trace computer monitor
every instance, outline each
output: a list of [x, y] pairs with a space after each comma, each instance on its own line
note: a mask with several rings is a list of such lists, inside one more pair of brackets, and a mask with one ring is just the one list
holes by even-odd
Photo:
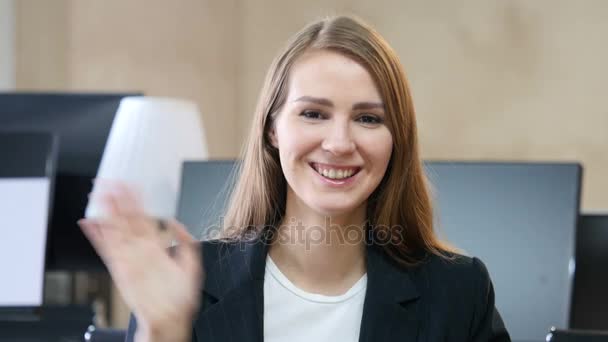
[[576, 267], [572, 305], [571, 329], [600, 330], [608, 331], [608, 213], [604, 214], [582, 214], [579, 219], [576, 244]]
[[53, 189], [58, 145], [57, 137], [50, 133], [40, 132], [7, 132], [0, 130], [0, 217], [2, 221], [0, 225], [0, 272], [2, 280], [0, 284], [0, 313], [13, 309], [37, 308], [42, 305], [43, 295], [45, 252]]
[[0, 128], [5, 129], [15, 129], [49, 131], [55, 133], [59, 139], [59, 147], [52, 220], [49, 230], [46, 264], [48, 270], [104, 270], [103, 264], [78, 227], [76, 221], [83, 217], [88, 199], [87, 196], [92, 187], [91, 180], [95, 177], [116, 111], [122, 98], [126, 96], [141, 95], [137, 93], [122, 93], [118, 94], [94, 93], [79, 94], [65, 93], [0, 93]]
[[[555, 163], [439, 162], [425, 162], [426, 171], [430, 179], [435, 210], [436, 225], [439, 235], [470, 255], [479, 257], [488, 267], [496, 291], [496, 304], [514, 341], [543, 341], [550, 326], [568, 327], [571, 294], [576, 222], [578, 218], [582, 169], [579, 164]], [[214, 226], [221, 214], [230, 193], [230, 176], [234, 162], [201, 161], [185, 163], [178, 212], [178, 217], [197, 236], [206, 235], [202, 227]]]
[[528, 341], [543, 341], [549, 327], [567, 328], [569, 320], [576, 224], [578, 217], [582, 169], [579, 164], [507, 163], [427, 162], [427, 172], [434, 189], [436, 227], [447, 240], [471, 255], [479, 257], [486, 265], [492, 278], [496, 294], [496, 305], [502, 316], [513, 340]]
[[197, 238], [202, 239], [213, 238], [217, 229], [222, 226], [222, 216], [226, 207], [233, 184], [233, 179], [230, 175], [235, 173], [235, 162], [230, 160], [213, 160], [209, 161], [188, 161], [183, 163], [180, 191], [176, 218], [187, 227], [191, 234]]

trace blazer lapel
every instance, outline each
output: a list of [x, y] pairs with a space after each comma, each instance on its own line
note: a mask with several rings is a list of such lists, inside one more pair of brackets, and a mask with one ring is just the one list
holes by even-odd
[[[203, 306], [194, 326], [196, 340], [201, 342], [218, 341], [226, 342], [239, 341], [263, 342], [263, 292], [265, 268], [268, 245], [263, 239], [226, 248], [226, 253], [218, 252], [222, 245], [214, 246], [215, 250], [204, 251], [206, 260], [213, 259], [210, 263], [204, 262], [208, 277], [205, 282]], [[361, 325], [359, 342], [396, 341], [394, 340], [416, 341], [419, 333], [418, 293], [408, 271], [397, 265], [377, 246], [368, 246], [367, 251], [367, 268], [368, 280]]]
[[377, 246], [368, 246], [367, 251], [367, 268], [368, 280], [359, 339], [360, 342], [393, 341], [416, 341], [418, 337], [420, 321], [418, 311], [418, 301], [419, 295], [414, 284], [406, 270], [396, 264]]
[[[216, 341], [236, 342], [241, 341], [263, 342], [263, 282], [266, 256], [267, 252], [267, 245], [258, 239], [257, 241], [240, 243], [232, 248], [225, 248], [225, 251], [212, 251], [215, 255], [214, 261], [205, 265], [207, 277], [205, 284], [204, 295], [210, 297], [206, 306], [204, 303], [202, 310], [194, 324], [194, 328], [196, 340], [201, 342]], [[216, 249], [222, 249], [222, 245], [218, 245]], [[203, 303], [207, 302], [204, 297]]]

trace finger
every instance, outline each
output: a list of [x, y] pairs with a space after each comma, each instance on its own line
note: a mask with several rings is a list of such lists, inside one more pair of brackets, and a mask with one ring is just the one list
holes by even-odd
[[137, 215], [135, 216], [125, 217], [126, 222], [126, 226], [124, 229], [128, 231], [132, 238], [143, 239], [148, 239], [153, 240], [157, 242], [162, 245], [164, 245], [163, 241], [167, 239], [166, 235], [166, 229], [162, 229], [162, 228], [159, 224], [159, 220], [149, 216], [143, 215]]
[[175, 256], [177, 263], [189, 273], [199, 275], [201, 271], [201, 258], [200, 243], [191, 236], [191, 235], [183, 225], [175, 220], [171, 219], [167, 223], [168, 228], [171, 230], [179, 243], [179, 246], [176, 247], [176, 252]]
[[112, 189], [115, 195], [118, 196], [119, 202], [118, 200], [119, 209], [123, 215], [132, 216], [144, 215], [144, 210], [141, 197], [139, 191], [136, 191], [134, 187], [124, 182], [116, 181]]
[[111, 227], [118, 228], [124, 235], [124, 237], [135, 238], [145, 235], [149, 235], [151, 231], [154, 232], [152, 221], [149, 217], [145, 216], [143, 212], [135, 208], [135, 205], [131, 203], [130, 195], [117, 190], [115, 186], [106, 182], [107, 185], [102, 192], [98, 194], [99, 199], [107, 215], [104, 219], [112, 221]]
[[117, 181], [113, 181], [109, 187], [110, 191], [108, 195], [109, 205], [115, 210], [114, 215], [121, 217], [127, 221], [128, 227], [124, 228], [130, 233], [139, 237], [144, 236], [150, 236], [157, 233], [157, 229], [155, 220], [145, 214], [141, 199], [137, 192], [125, 182]]
[[96, 179], [94, 182], [93, 198], [99, 199], [106, 210], [112, 215], [117, 215], [130, 216], [143, 214], [143, 208], [141, 205], [141, 200], [135, 190], [125, 182], [117, 180], [105, 179]]
[[104, 260], [106, 264], [116, 258], [116, 256], [123, 252], [124, 248], [129, 246], [130, 240], [128, 235], [122, 227], [119, 220], [115, 219], [95, 219], [93, 220], [86, 220], [83, 225], [85, 229], [83, 231], [92, 243], [98, 253]]
[[109, 216], [110, 217], [120, 215], [120, 211], [119, 204], [118, 200], [109, 187], [103, 187], [105, 188], [95, 190], [92, 196], [93, 200], [99, 201], [100, 205], [102, 209], [106, 214], [105, 216]]
[[137, 238], [133, 232], [129, 220], [121, 216], [114, 216], [109, 218], [98, 219], [99, 229], [103, 233], [108, 244], [113, 247], [111, 252], [118, 251], [122, 247], [132, 242]]
[[180, 243], [189, 244], [197, 242], [184, 225], [177, 221], [173, 219], [169, 219], [165, 221], [168, 228], [174, 233], [176, 238]]
[[99, 256], [103, 259], [105, 259], [107, 255], [107, 245], [105, 240], [104, 235], [99, 226], [97, 222], [89, 219], [83, 219], [78, 221], [78, 225], [79, 225], [83, 233], [88, 240], [91, 244]]

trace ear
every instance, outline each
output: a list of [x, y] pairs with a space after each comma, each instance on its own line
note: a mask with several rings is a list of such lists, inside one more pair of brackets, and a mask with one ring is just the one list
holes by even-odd
[[278, 149], [278, 141], [274, 124], [272, 124], [268, 132], [268, 138], [271, 144], [274, 148]]

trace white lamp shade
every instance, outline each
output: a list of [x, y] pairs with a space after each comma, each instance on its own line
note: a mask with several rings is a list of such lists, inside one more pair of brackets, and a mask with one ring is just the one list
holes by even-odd
[[[196, 104], [191, 102], [177, 99], [140, 96], [142, 97], [127, 97], [122, 100], [115, 117], [97, 174], [98, 180], [118, 181], [126, 184], [137, 191], [147, 214], [158, 218], [169, 218], [175, 215], [183, 161], [207, 159], [208, 154], [202, 119]], [[103, 182], [95, 184], [85, 214], [86, 218], [102, 217], [107, 216], [94, 195], [103, 189]]]

